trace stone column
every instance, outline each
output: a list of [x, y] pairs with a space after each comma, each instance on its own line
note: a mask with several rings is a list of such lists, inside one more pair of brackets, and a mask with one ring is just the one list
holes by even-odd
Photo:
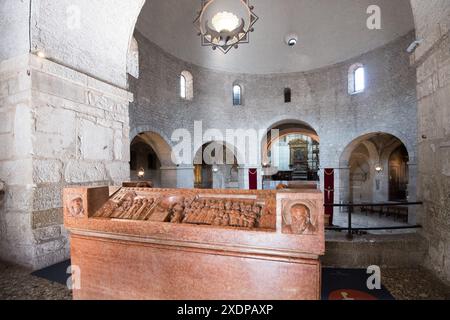
[[[348, 203], [353, 199], [350, 199], [350, 166], [343, 166], [335, 169], [335, 203]], [[347, 211], [344, 209], [340, 209], [340, 211]]]
[[182, 188], [189, 189], [194, 188], [194, 166], [182, 166], [180, 165], [177, 169], [177, 188]]
[[[417, 200], [417, 184], [418, 168], [417, 163], [414, 163], [410, 162], [406, 165], [408, 165], [408, 174], [409, 172], [407, 191], [408, 192], [408, 196], [407, 201], [410, 202], [416, 202]], [[418, 209], [420, 209], [420, 206], [410, 206], [408, 210], [408, 223], [412, 225], [414, 225], [418, 223], [417, 214]]]
[[171, 167], [166, 166], [160, 168], [161, 176], [161, 188], [194, 188], [194, 166], [169, 166]]
[[176, 188], [177, 186], [177, 179], [178, 181], [177, 172], [177, 167], [175, 166], [170, 166], [172, 167], [165, 166], [167, 167], [161, 167], [160, 169], [161, 175], [160, 173], [161, 179], [161, 188]]

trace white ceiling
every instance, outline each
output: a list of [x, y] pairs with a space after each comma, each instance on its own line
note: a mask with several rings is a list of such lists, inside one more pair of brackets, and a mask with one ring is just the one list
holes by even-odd
[[[255, 6], [254, 12], [261, 18], [255, 25], [255, 32], [250, 35], [250, 44], [242, 44], [237, 50], [233, 49], [225, 55], [218, 50], [214, 51], [209, 47], [202, 47], [193, 22], [202, 0], [147, 0], [137, 23], [137, 29], [153, 42], [169, 53], [183, 60], [205, 67], [222, 71], [257, 74], [282, 73], [311, 70], [344, 61], [381, 46], [414, 29], [414, 23], [409, 0], [251, 0], [250, 3]], [[369, 30], [366, 26], [366, 21], [369, 16], [366, 12], [368, 6], [374, 4], [381, 7], [382, 30]], [[298, 44], [293, 48], [288, 47], [284, 41], [286, 34], [296, 33], [299, 38]]]

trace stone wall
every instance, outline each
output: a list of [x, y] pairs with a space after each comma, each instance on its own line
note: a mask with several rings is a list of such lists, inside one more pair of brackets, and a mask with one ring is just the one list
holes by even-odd
[[[415, 36], [413, 32], [385, 46], [348, 61], [318, 70], [301, 73], [263, 75], [235, 74], [214, 71], [184, 62], [166, 53], [136, 31], [135, 36], [139, 44], [140, 55], [140, 79], [131, 81], [130, 90], [135, 94], [136, 100], [130, 107], [130, 124], [133, 134], [137, 134], [135, 128], [148, 128], [169, 140], [173, 131], [179, 128], [185, 128], [192, 132], [195, 120], [203, 120], [203, 129], [216, 128], [221, 130], [230, 129], [245, 129], [266, 130], [277, 122], [285, 120], [300, 120], [309, 124], [319, 134], [321, 164], [322, 168], [340, 168], [339, 159], [346, 146], [356, 138], [371, 132], [382, 132], [389, 133], [399, 138], [407, 146], [413, 166], [416, 160], [417, 113], [416, 106], [416, 81], [414, 68], [410, 66], [410, 61], [406, 49]], [[351, 65], [358, 62], [365, 65], [367, 78], [367, 88], [363, 94], [348, 95], [348, 71]], [[194, 78], [194, 98], [190, 101], [182, 100], [179, 96], [179, 75], [184, 70], [191, 72]], [[244, 105], [239, 107], [233, 106], [231, 88], [236, 81], [243, 87]], [[292, 103], [284, 103], [284, 90], [287, 86], [292, 89]], [[339, 183], [339, 169], [335, 180]], [[198, 150], [192, 150], [193, 155]], [[166, 142], [173, 145], [171, 141]]]
[[20, 55], [28, 53], [30, 48], [29, 37], [29, 24], [30, 0], [2, 0], [0, 6], [0, 37], [1, 41], [0, 52], [0, 61]]
[[10, 59], [29, 52], [42, 52], [50, 59], [67, 66], [123, 88], [127, 88], [127, 65], [128, 51], [133, 49], [132, 33], [139, 14], [145, 0], [99, 0], [95, 1], [83, 0], [2, 0], [0, 6], [0, 61]]
[[0, 258], [36, 269], [61, 261], [69, 256], [69, 246], [65, 229], [63, 228], [61, 195], [63, 187], [71, 185], [108, 185], [117, 184], [129, 179], [129, 129], [128, 106], [133, 96], [127, 92], [55, 63], [29, 54], [0, 63], [0, 114], [1, 121], [0, 132], [0, 179], [5, 182], [6, 196], [1, 208], [0, 221], [1, 231]]
[[449, 38], [450, 22], [450, 3], [446, 0], [424, 1], [413, 0], [412, 4], [416, 21], [418, 38], [424, 40], [415, 52], [415, 63], [417, 67], [417, 80], [419, 131], [419, 168], [420, 196], [424, 201], [425, 205], [424, 212], [420, 220], [424, 227], [423, 232], [428, 241], [429, 246], [428, 255], [425, 261], [425, 266], [437, 273], [445, 282], [450, 283], [450, 128], [450, 42]]

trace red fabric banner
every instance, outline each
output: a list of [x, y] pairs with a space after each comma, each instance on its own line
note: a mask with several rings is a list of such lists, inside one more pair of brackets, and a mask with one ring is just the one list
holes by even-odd
[[257, 190], [257, 176], [258, 172], [257, 169], [249, 169], [249, 189], [252, 190]]
[[[334, 204], [334, 169], [325, 169], [324, 172], [324, 198], [325, 204]], [[326, 206], [325, 209], [325, 215], [329, 216], [329, 223], [330, 227], [332, 225], [334, 208]]]

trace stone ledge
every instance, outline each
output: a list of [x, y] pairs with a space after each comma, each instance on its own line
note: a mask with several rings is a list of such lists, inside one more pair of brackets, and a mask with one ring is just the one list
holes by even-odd
[[75, 85], [82, 86], [87, 89], [99, 92], [107, 96], [129, 102], [133, 102], [133, 94], [126, 90], [105, 82], [98, 80], [83, 73], [49, 60], [40, 58], [30, 53], [29, 58], [29, 63], [31, 68], [36, 71], [70, 82]]
[[371, 265], [377, 265], [381, 267], [397, 268], [402, 267], [420, 266], [427, 251], [426, 240], [420, 235], [416, 233], [400, 234], [355, 236], [353, 241], [347, 240], [344, 232], [340, 233], [326, 233], [326, 255], [321, 259], [324, 266], [329, 267], [352, 268], [366, 268]]

